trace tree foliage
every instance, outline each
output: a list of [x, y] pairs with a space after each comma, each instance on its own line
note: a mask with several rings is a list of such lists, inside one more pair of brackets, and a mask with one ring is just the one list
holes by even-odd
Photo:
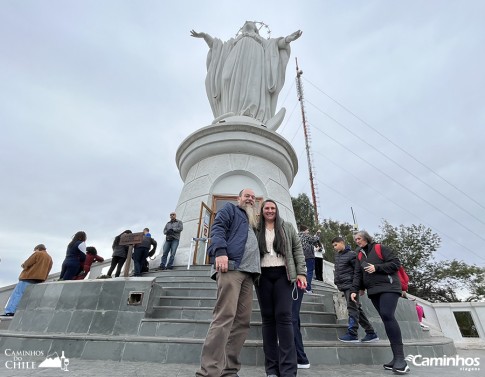
[[383, 221], [380, 233], [375, 234], [375, 240], [388, 246], [398, 255], [410, 278], [409, 287], [409, 293], [432, 302], [453, 302], [460, 301], [458, 295], [460, 291], [466, 290], [472, 294], [473, 300], [483, 298], [484, 287], [483, 282], [483, 276], [485, 269], [456, 260], [446, 260], [436, 261], [433, 254], [438, 250], [441, 241], [439, 236], [423, 225], [400, 226], [396, 227], [391, 225], [387, 221]]
[[291, 198], [295, 216], [296, 222], [298, 226], [304, 225], [308, 227], [312, 233], [316, 230], [315, 213], [313, 206], [309, 198], [305, 193], [300, 193], [297, 198]]
[[348, 223], [340, 223], [337, 221], [329, 219], [325, 219], [320, 225], [321, 233], [321, 242], [323, 245], [325, 250], [324, 259], [334, 264], [335, 256], [335, 252], [332, 245], [332, 239], [339, 236], [345, 239], [346, 243], [353, 246], [353, 226]]
[[[485, 269], [474, 265], [469, 265], [462, 261], [455, 260], [435, 260], [435, 253], [440, 248], [441, 238], [429, 228], [422, 225], [404, 225], [394, 226], [384, 220], [380, 227], [380, 231], [373, 236], [376, 241], [389, 247], [398, 255], [410, 278], [408, 293], [432, 302], [458, 302], [464, 291], [470, 293], [465, 301], [485, 301]], [[354, 250], [356, 246], [353, 240], [353, 228], [351, 224], [329, 219], [325, 219], [321, 224], [315, 224], [313, 207], [310, 200], [306, 194], [301, 194], [296, 198], [292, 198], [293, 207], [297, 224], [303, 224], [309, 226], [312, 235], [317, 229], [321, 229], [321, 241], [325, 248], [325, 259], [333, 263], [335, 254], [331, 242], [334, 237], [341, 236]]]

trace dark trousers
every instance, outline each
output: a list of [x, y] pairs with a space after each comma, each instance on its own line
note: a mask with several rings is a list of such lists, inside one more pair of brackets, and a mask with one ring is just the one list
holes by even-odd
[[134, 262], [134, 276], [141, 276], [141, 273], [143, 264], [148, 256], [149, 250], [148, 248], [142, 247], [137, 247], [139, 248], [134, 248], [133, 255], [132, 257]]
[[313, 278], [315, 262], [315, 258], [309, 258], [304, 262], [306, 262], [307, 270], [307, 286], [306, 290], [309, 291], [313, 290], [312, 289], [311, 283]]
[[75, 276], [80, 272], [81, 267], [79, 259], [75, 258], [71, 259], [65, 259], [61, 267], [60, 280], [74, 280]]
[[263, 348], [265, 356], [265, 368], [267, 376], [272, 374], [282, 377], [294, 377], [297, 373], [297, 362], [293, 331], [292, 316], [292, 299], [291, 294], [292, 286], [288, 279], [285, 266], [279, 267], [263, 267], [257, 290], [258, 299], [260, 307], [262, 322]]
[[115, 277], [119, 277], [120, 276], [122, 267], [126, 260], [126, 257], [114, 256], [113, 256], [111, 261], [111, 265], [108, 271], [107, 275], [111, 276], [113, 271], [115, 268], [116, 266], [116, 270]]
[[362, 309], [361, 304], [357, 302], [352, 301], [350, 297], [350, 289], [343, 291], [347, 303], [348, 317], [349, 315], [348, 326], [348, 333], [357, 337], [358, 333], [358, 325], [362, 326], [367, 334], [374, 334], [375, 332], [370, 322]]
[[398, 301], [401, 296], [399, 293], [394, 293], [386, 292], [378, 294], [369, 296], [373, 304], [380, 316], [383, 322], [385, 329], [387, 335], [391, 344], [402, 345], [402, 337], [400, 328], [394, 314], [397, 306]]
[[301, 332], [300, 311], [304, 293], [304, 290], [298, 289], [295, 285], [292, 292], [293, 299], [292, 304], [292, 320], [294, 336], [295, 348], [296, 346], [297, 362], [299, 364], [309, 364], [309, 361], [305, 352]]
[[315, 279], [319, 281], [323, 281], [323, 258], [315, 258]]

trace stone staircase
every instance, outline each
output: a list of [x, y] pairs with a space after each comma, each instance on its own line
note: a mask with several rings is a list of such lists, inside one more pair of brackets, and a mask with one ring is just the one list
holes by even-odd
[[[48, 353], [63, 351], [70, 357], [88, 359], [105, 359], [125, 361], [148, 361], [166, 363], [198, 363], [201, 349], [211, 320], [216, 294], [216, 283], [209, 278], [209, 268], [205, 266], [192, 266], [190, 271], [181, 267], [170, 271], [152, 271], [141, 278], [128, 278], [48, 283], [35, 286], [27, 290], [16, 314], [9, 322], [9, 327], [5, 330], [5, 321], [0, 322], [0, 346], [15, 349], [41, 349]], [[316, 281], [313, 285], [315, 295], [305, 295], [301, 309], [302, 333], [305, 349], [312, 364], [378, 364], [389, 361], [391, 354], [380, 319], [368, 300], [363, 299], [363, 305], [381, 338], [379, 342], [368, 344], [338, 342], [337, 336], [346, 332], [346, 319], [341, 315], [339, 320], [335, 307], [339, 308], [339, 295], [333, 286]], [[401, 299], [397, 316], [401, 326], [407, 354], [419, 354], [426, 356], [452, 355], [456, 353], [452, 340], [441, 337], [431, 337], [429, 332], [423, 332], [419, 326], [413, 304]], [[242, 363], [248, 365], [264, 365], [264, 357], [262, 349], [261, 320], [258, 302], [254, 293], [253, 308], [250, 331], [241, 355]]]

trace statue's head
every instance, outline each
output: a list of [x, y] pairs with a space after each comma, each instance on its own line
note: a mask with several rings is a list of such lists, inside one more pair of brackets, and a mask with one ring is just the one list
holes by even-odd
[[246, 21], [242, 28], [241, 29], [242, 32], [253, 32], [257, 34], [259, 34], [259, 31], [257, 27], [255, 22], [251, 21]]

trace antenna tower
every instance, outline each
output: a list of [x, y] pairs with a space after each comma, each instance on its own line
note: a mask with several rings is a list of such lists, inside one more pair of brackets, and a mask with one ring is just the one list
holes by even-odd
[[297, 74], [296, 79], [297, 96], [300, 103], [304, 133], [309, 174], [311, 189], [312, 198], [314, 210], [315, 217], [315, 221], [317, 225], [320, 223], [319, 220], [318, 210], [319, 206], [317, 186], [315, 180], [315, 169], [313, 161], [313, 155], [311, 151], [311, 136], [310, 129], [306, 121], [305, 109], [304, 104], [304, 99], [303, 86], [301, 80], [301, 76], [303, 73], [303, 71], [299, 69], [298, 64], [297, 58], [295, 58], [296, 64], [296, 70]]

